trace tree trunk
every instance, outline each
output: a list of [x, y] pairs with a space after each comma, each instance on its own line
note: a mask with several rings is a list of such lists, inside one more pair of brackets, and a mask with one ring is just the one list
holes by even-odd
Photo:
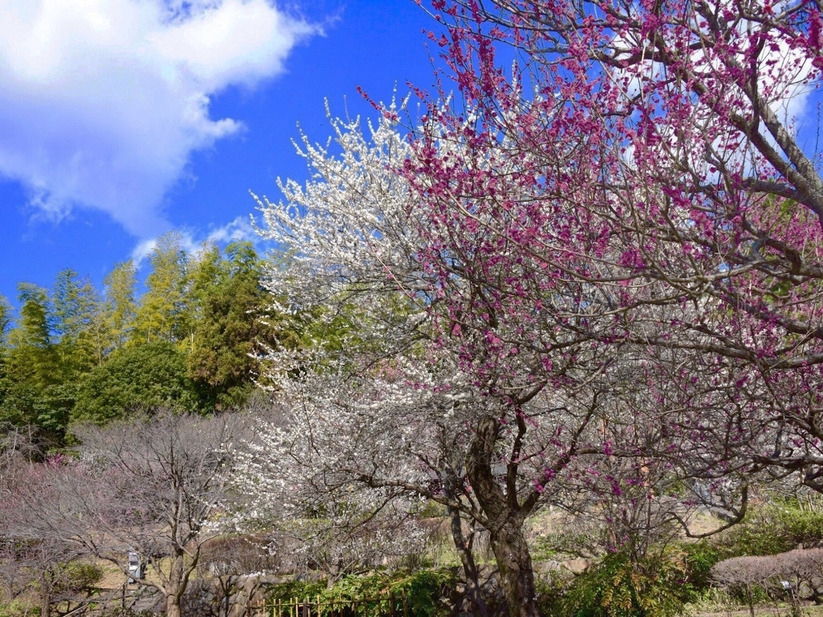
[[470, 542], [466, 541], [462, 528], [462, 521], [459, 510], [449, 505], [448, 510], [451, 523], [452, 538], [463, 568], [466, 580], [466, 594], [473, 615], [480, 617], [487, 617], [488, 611], [481, 592], [478, 572], [471, 549]]
[[749, 584], [746, 584], [746, 597], [750, 613], [750, 617], [755, 617], [754, 601]]
[[181, 598], [185, 590], [184, 569], [185, 567], [183, 550], [178, 550], [175, 554], [172, 560], [168, 586], [166, 593], [166, 617], [181, 617]]
[[181, 611], [179, 601], [179, 599], [173, 596], [169, 596], [167, 599], [166, 612], [166, 617], [181, 617]]
[[49, 574], [44, 572], [40, 577], [40, 613], [41, 617], [50, 617], [51, 592], [51, 582], [49, 579]]
[[505, 595], [510, 617], [541, 617], [541, 612], [537, 603], [534, 576], [530, 554], [519, 518], [507, 520], [502, 526], [490, 531], [491, 547], [496, 559], [501, 581], [501, 585]]
[[488, 520], [487, 527], [490, 533], [491, 547], [496, 559], [510, 617], [542, 617], [536, 599], [536, 592], [530, 552], [523, 533], [523, 525], [531, 507], [520, 506], [517, 498], [515, 482], [498, 483], [492, 471], [492, 466], [500, 425], [496, 418], [486, 417], [478, 423], [469, 453], [467, 472], [476, 498]]

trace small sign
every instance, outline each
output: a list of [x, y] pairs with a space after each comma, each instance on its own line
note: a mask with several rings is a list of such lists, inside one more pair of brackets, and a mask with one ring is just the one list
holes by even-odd
[[138, 580], [144, 578], [144, 572], [143, 565], [137, 553], [135, 552], [128, 552], [128, 572], [129, 576], [128, 583], [133, 584]]

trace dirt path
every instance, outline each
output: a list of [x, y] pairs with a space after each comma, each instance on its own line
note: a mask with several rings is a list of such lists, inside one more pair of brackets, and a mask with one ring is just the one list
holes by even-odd
[[[748, 608], [742, 607], [737, 607], [727, 610], [699, 611], [687, 613], [690, 617], [749, 617], [750, 615]], [[776, 607], [773, 605], [761, 605], [755, 607], [755, 617], [791, 617], [791, 607], [787, 605], [783, 605]], [[809, 604], [802, 606], [802, 615], [805, 617], [823, 617], [823, 606]]]

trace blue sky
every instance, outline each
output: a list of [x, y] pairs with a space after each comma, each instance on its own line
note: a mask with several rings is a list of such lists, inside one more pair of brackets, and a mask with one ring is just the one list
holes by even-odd
[[253, 238], [247, 222], [256, 209], [248, 190], [277, 199], [276, 177], [306, 179], [305, 163], [295, 155], [290, 141], [298, 135], [298, 123], [311, 138], [323, 142], [331, 132], [325, 116], [325, 98], [335, 115], [375, 113], [356, 91], [359, 85], [375, 99], [388, 101], [396, 85], [400, 94], [407, 92], [406, 81], [427, 89], [434, 83], [425, 30], [437, 26], [412, 0], [298, 0], [296, 8], [282, 13], [270, 0], [0, 0], [0, 207], [2, 211], [0, 293], [14, 303], [17, 283], [24, 281], [50, 287], [58, 271], [70, 267], [102, 289], [103, 276], [118, 262], [145, 254], [154, 238], [172, 229], [179, 230], [193, 247], [208, 239]]

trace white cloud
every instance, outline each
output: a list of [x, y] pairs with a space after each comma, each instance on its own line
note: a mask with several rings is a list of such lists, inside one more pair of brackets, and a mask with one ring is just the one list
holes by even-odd
[[31, 204], [43, 215], [59, 219], [79, 204], [107, 212], [133, 234], [143, 238], [169, 226], [164, 222], [160, 205], [167, 190], [183, 174], [191, 152], [242, 130], [242, 123], [230, 118], [212, 119], [209, 115], [210, 96], [231, 85], [252, 86], [283, 71], [283, 62], [295, 44], [316, 31], [314, 26], [288, 16], [265, 0], [0, 0], [0, 175], [22, 182], [29, 191]]
[[220, 243], [228, 243], [236, 241], [242, 241], [259, 242], [261, 238], [252, 225], [249, 217], [239, 217], [229, 223], [221, 227], [210, 230], [207, 237], [207, 242]]
[[139, 267], [145, 260], [149, 258], [152, 252], [155, 248], [157, 244], [157, 238], [151, 238], [140, 241], [133, 250], [130, 257], [135, 263]]
[[[186, 229], [176, 231], [180, 239], [182, 249], [190, 255], [195, 255], [207, 244], [225, 245], [235, 241], [247, 241], [257, 244], [262, 240], [253, 227], [249, 217], [237, 217], [232, 221], [220, 227], [213, 228], [204, 234], [199, 233]], [[158, 238], [154, 237], [139, 241], [131, 253], [131, 257], [138, 266], [150, 256], [156, 245]]]

